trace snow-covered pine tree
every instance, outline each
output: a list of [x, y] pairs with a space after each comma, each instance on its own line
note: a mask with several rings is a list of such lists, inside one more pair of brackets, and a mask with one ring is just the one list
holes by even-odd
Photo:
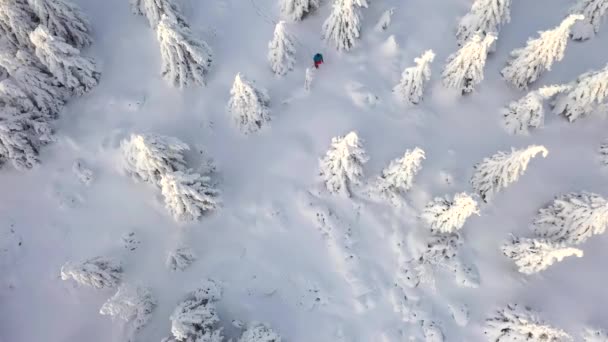
[[184, 171], [187, 169], [183, 154], [185, 151], [189, 150], [189, 146], [176, 138], [152, 134], [132, 134], [128, 140], [123, 140], [121, 143], [122, 154], [125, 162], [124, 167], [127, 173], [137, 180], [160, 186], [160, 182], [163, 175], [177, 171]]
[[486, 319], [486, 325], [484, 331], [488, 341], [495, 342], [528, 341], [559, 342], [571, 341], [572, 339], [566, 332], [558, 328], [548, 325], [539, 318], [537, 313], [529, 308], [522, 308], [516, 304], [511, 304], [497, 311], [495, 316]]
[[187, 221], [195, 220], [205, 214], [218, 208], [220, 204], [219, 197], [219, 191], [212, 185], [209, 177], [200, 175], [195, 173], [186, 173], [179, 171], [162, 174], [160, 182], [161, 190], [165, 200], [165, 205], [175, 219]]
[[360, 7], [368, 7], [367, 0], [336, 0], [333, 4], [332, 11], [330, 15], [323, 24], [322, 33], [322, 38], [328, 41], [332, 44], [340, 51], [348, 51], [355, 45], [355, 41], [359, 38], [361, 27], [361, 14]]
[[270, 121], [270, 109], [269, 111], [270, 98], [267, 91], [261, 88], [256, 88], [253, 83], [248, 80], [240, 73], [237, 73], [234, 83], [230, 92], [231, 96], [227, 106], [228, 111], [232, 113], [235, 122], [242, 132], [246, 134], [253, 133], [261, 129], [264, 124]]
[[185, 24], [185, 20], [176, 0], [130, 0], [132, 11], [136, 14], [145, 16], [148, 20], [150, 27], [156, 28], [160, 21], [163, 15], [165, 15], [181, 24]]
[[598, 33], [603, 17], [608, 12], [608, 0], [578, 0], [576, 4], [570, 9], [570, 14], [581, 14], [586, 18], [575, 23], [571, 30], [571, 36], [574, 40], [578, 40], [580, 41], [589, 39]]
[[498, 34], [500, 27], [510, 21], [510, 12], [511, 0], [475, 0], [472, 5], [470, 12], [465, 15], [460, 21], [458, 26], [456, 35], [459, 46], [463, 45], [472, 36], [479, 32], [483, 35], [493, 32]]
[[237, 342], [281, 342], [282, 340], [280, 336], [276, 332], [266, 325], [262, 324], [255, 324], [246, 329], [241, 336]]
[[412, 150], [406, 150], [403, 156], [392, 161], [390, 163], [382, 172], [376, 182], [377, 191], [384, 196], [389, 197], [394, 196], [407, 191], [412, 187], [414, 178], [418, 172], [422, 169], [421, 163], [425, 158], [425, 152], [421, 149], [417, 147]]
[[113, 259], [104, 257], [96, 257], [80, 263], [73, 263], [69, 262], [63, 265], [61, 269], [61, 278], [64, 280], [72, 279], [80, 284], [100, 289], [105, 288], [113, 288], [117, 287], [122, 277], [122, 267], [120, 263]]
[[332, 193], [343, 193], [350, 197], [352, 193], [352, 185], [360, 185], [360, 179], [363, 173], [362, 167], [369, 159], [363, 148], [360, 140], [356, 132], [351, 132], [343, 137], [341, 136], [332, 138], [331, 145], [324, 158], [319, 161], [320, 173], [327, 189]]
[[443, 83], [445, 87], [458, 89], [464, 95], [473, 91], [475, 86], [483, 80], [484, 76], [484, 69], [489, 49], [496, 39], [495, 33], [489, 33], [483, 36], [479, 32], [474, 35], [455, 53], [449, 56], [442, 74]]
[[479, 193], [484, 202], [489, 202], [494, 196], [498, 192], [517, 180], [525, 171], [530, 160], [539, 153], [544, 157], [548, 155], [548, 150], [544, 146], [532, 145], [520, 150], [512, 149], [511, 153], [507, 153], [501, 151], [474, 166], [475, 170], [471, 180], [471, 183], [475, 191]]
[[579, 76], [575, 82], [565, 91], [558, 95], [551, 104], [553, 113], [557, 115], [564, 115], [571, 123], [582, 116], [589, 115], [608, 98], [608, 65], [601, 70], [585, 73]]
[[567, 246], [560, 243], [555, 243], [548, 240], [513, 237], [512, 240], [502, 246], [502, 253], [514, 261], [518, 268], [519, 272], [526, 274], [533, 274], [542, 271], [546, 269], [556, 262], [560, 262], [567, 257], [572, 256], [583, 257], [583, 251], [579, 249]]
[[392, 19], [392, 17], [395, 11], [395, 8], [391, 8], [385, 11], [384, 11], [377, 23], [375, 27], [375, 30], [379, 32], [384, 31], [390, 26]]
[[554, 62], [562, 60], [569, 38], [570, 30], [576, 21], [584, 19], [583, 15], [570, 15], [558, 26], [551, 30], [539, 32], [540, 37], [535, 39], [529, 39], [527, 43], [526, 47], [517, 49], [511, 52], [511, 58], [501, 72], [503, 78], [521, 90], [526, 90], [530, 84], [537, 80], [539, 76], [547, 70], [550, 70]]
[[580, 193], [570, 193], [557, 197], [551, 205], [545, 208], [540, 209], [533, 223], [533, 229], [538, 236], [553, 242], [560, 243], [579, 244], [585, 241], [593, 235], [604, 233], [608, 225], [608, 201], [601, 196], [597, 194], [586, 192]]
[[281, 13], [289, 18], [294, 21], [298, 21], [304, 18], [312, 12], [319, 8], [320, 4], [320, 0], [282, 0], [281, 5]]
[[117, 317], [131, 325], [133, 332], [137, 331], [144, 327], [149, 322], [152, 313], [157, 304], [156, 300], [152, 295], [150, 289], [145, 287], [121, 284], [116, 293], [104, 303], [100, 310], [100, 315], [108, 315], [113, 317]]
[[287, 30], [284, 21], [280, 21], [276, 25], [273, 38], [268, 45], [269, 50], [268, 55], [268, 60], [274, 73], [281, 76], [292, 70], [295, 63], [295, 55], [296, 51], [292, 36]]
[[394, 87], [393, 92], [397, 94], [401, 100], [409, 104], [418, 104], [423, 98], [425, 84], [429, 81], [431, 76], [430, 63], [433, 62], [435, 55], [432, 50], [428, 50], [419, 57], [414, 59], [416, 66], [407, 68], [403, 71], [400, 83]]
[[438, 197], [426, 205], [421, 215], [421, 217], [429, 227], [433, 233], [452, 233], [462, 228], [469, 217], [474, 214], [479, 214], [477, 202], [469, 195], [463, 192], [456, 194], [452, 200], [447, 197]]
[[310, 91], [312, 87], [312, 83], [314, 79], [314, 69], [310, 68], [306, 68], [305, 75], [304, 88], [306, 91]]
[[38, 19], [30, 7], [27, 0], [0, 0], [0, 35], [5, 37], [14, 45], [19, 48], [30, 50], [32, 49], [32, 45], [30, 41], [29, 35], [38, 25]]
[[605, 330], [601, 329], [596, 329], [588, 327], [584, 329], [583, 338], [583, 342], [608, 342], [608, 334]]
[[157, 38], [160, 45], [162, 61], [161, 74], [165, 80], [175, 87], [182, 88], [192, 85], [205, 85], [207, 75], [210, 69], [212, 61], [212, 53], [210, 48], [205, 42], [194, 38], [190, 29], [187, 25], [178, 23], [175, 19], [171, 19], [169, 16], [163, 15], [157, 27]]
[[81, 56], [79, 50], [66, 43], [64, 39], [60, 37], [52, 36], [46, 28], [42, 26], [38, 26], [30, 35], [31, 41], [35, 47], [35, 51], [36, 55], [42, 63], [60, 83], [76, 95], [83, 95], [89, 91], [98, 84], [100, 78], [100, 74], [95, 63], [92, 59]]
[[92, 39], [90, 35], [91, 29], [88, 20], [78, 6], [67, 0], [27, 0], [33, 11], [40, 20], [40, 24], [46, 27], [50, 35], [61, 37], [69, 44], [79, 49], [87, 46], [92, 43]]
[[18, 170], [26, 170], [31, 168], [39, 163], [38, 155], [40, 147], [51, 141], [51, 137], [52, 131], [45, 120], [40, 118], [32, 118], [28, 113], [23, 113], [15, 107], [4, 105], [0, 107], [0, 165], [8, 161]]
[[567, 85], [552, 85], [540, 88], [536, 91], [531, 91], [525, 96], [516, 101], [511, 102], [507, 107], [502, 109], [503, 121], [503, 125], [506, 131], [511, 134], [518, 134], [527, 135], [529, 132], [529, 128], [539, 128], [543, 126], [544, 120], [544, 101], [548, 100], [560, 93], [568, 90], [571, 87]]
[[195, 254], [191, 248], [185, 247], [180, 247], [168, 253], [166, 261], [166, 265], [170, 270], [175, 271], [183, 271], [193, 263], [197, 258]]

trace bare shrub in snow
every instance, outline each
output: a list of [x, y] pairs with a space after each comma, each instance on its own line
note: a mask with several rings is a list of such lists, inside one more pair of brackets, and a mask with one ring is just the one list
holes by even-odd
[[570, 193], [557, 197], [551, 205], [545, 208], [540, 209], [533, 223], [533, 228], [537, 236], [548, 239], [553, 242], [560, 243], [580, 244], [592, 236], [598, 234], [604, 233], [608, 224], [608, 201], [599, 195], [587, 192], [580, 193]]
[[166, 263], [167, 268], [173, 271], [183, 271], [193, 263], [197, 258], [195, 254], [191, 248], [185, 247], [181, 247], [169, 252], [167, 256]]
[[186, 173], [179, 171], [163, 174], [160, 183], [162, 193], [165, 199], [165, 206], [171, 213], [176, 220], [195, 220], [206, 213], [214, 210], [219, 207], [219, 191], [215, 189], [208, 176], [204, 176], [194, 173]]
[[211, 66], [212, 60], [212, 51], [206, 43], [195, 38], [187, 25], [181, 24], [167, 16], [163, 16], [157, 28], [157, 36], [160, 46], [162, 60], [161, 71], [162, 77], [172, 85], [179, 88], [183, 88], [192, 85], [205, 85], [207, 75]]
[[578, 40], [580, 41], [589, 39], [599, 32], [600, 25], [604, 16], [608, 10], [608, 0], [578, 0], [574, 6], [570, 10], [570, 14], [581, 14], [586, 18], [575, 23], [571, 30], [571, 36], [574, 40]]
[[583, 116], [589, 115], [603, 103], [608, 97], [608, 65], [601, 70], [582, 74], [577, 79], [568, 89], [557, 96], [551, 104], [553, 113], [560, 115], [564, 115], [571, 122]]
[[274, 31], [274, 35], [272, 41], [270, 41], [268, 46], [269, 50], [268, 55], [268, 60], [274, 73], [278, 75], [284, 75], [293, 69], [295, 62], [295, 55], [296, 51], [291, 34], [287, 30], [284, 20], [277, 23]]
[[413, 184], [414, 177], [422, 168], [421, 164], [425, 157], [425, 152], [421, 149], [417, 147], [413, 150], [407, 149], [403, 157], [393, 160], [382, 172], [382, 173], [378, 178], [375, 185], [377, 191], [385, 197], [390, 198], [398, 195], [403, 192], [409, 191]]
[[379, 31], [384, 31], [390, 26], [392, 19], [392, 17], [395, 11], [395, 8], [391, 8], [385, 11], [384, 11], [377, 23], [375, 27], [375, 30], [381, 32]]
[[88, 20], [78, 6], [67, 0], [27, 0], [33, 11], [40, 20], [40, 24], [46, 27], [51, 35], [63, 38], [69, 44], [80, 49], [89, 45], [93, 42], [90, 33], [91, 29]]
[[227, 106], [229, 112], [231, 112], [234, 120], [238, 127], [246, 134], [256, 132], [261, 129], [264, 124], [270, 121], [270, 109], [269, 111], [270, 98], [267, 91], [261, 88], [256, 88], [253, 83], [246, 79], [242, 74], [238, 73], [235, 78], [234, 83], [230, 92], [231, 96]]
[[176, 138], [152, 134], [132, 134], [129, 139], [121, 141], [121, 148], [124, 160], [124, 168], [127, 173], [137, 180], [143, 181], [151, 184], [160, 185], [161, 175], [177, 171], [186, 171], [186, 166], [183, 154], [185, 151], [189, 150], [189, 146]]
[[344, 50], [348, 51], [355, 45], [355, 41], [359, 38], [361, 27], [361, 14], [360, 7], [368, 7], [367, 0], [335, 0], [333, 4], [332, 11], [330, 15], [323, 24], [322, 33], [323, 38], [331, 43], [340, 51]]
[[131, 325], [133, 332], [137, 331], [144, 327], [149, 322], [152, 313], [157, 304], [156, 300], [152, 295], [149, 289], [145, 287], [122, 284], [118, 289], [116, 293], [104, 303], [100, 310], [100, 314], [119, 318]]
[[484, 202], [489, 202], [494, 196], [498, 192], [516, 181], [525, 171], [530, 160], [539, 153], [544, 157], [548, 155], [548, 150], [544, 146], [532, 145], [528, 147], [520, 150], [512, 149], [511, 153], [499, 152], [489, 158], [485, 158], [482, 162], [474, 166], [475, 171], [472, 178], [471, 183], [475, 191], [479, 193]]
[[474, 214], [479, 214], [477, 203], [471, 196], [463, 192], [456, 194], [452, 201], [447, 196], [444, 198], [438, 197], [426, 205], [421, 217], [428, 225], [432, 232], [437, 233], [452, 233], [462, 228], [469, 217]]
[[429, 81], [431, 76], [430, 63], [433, 62], [435, 55], [432, 50], [428, 50], [419, 57], [414, 60], [416, 66], [407, 68], [403, 71], [400, 83], [394, 87], [393, 92], [397, 94], [400, 99], [409, 104], [415, 105], [422, 101], [425, 84]]
[[566, 332], [558, 328], [548, 325], [539, 318], [537, 313], [528, 308], [522, 308], [515, 304], [511, 304], [506, 307], [497, 311], [495, 316], [486, 319], [486, 325], [484, 331], [488, 341], [495, 342], [526, 341], [535, 341], [560, 342], [571, 341], [572, 339]]
[[475, 0], [472, 5], [470, 12], [465, 15], [460, 21], [457, 30], [456, 36], [459, 45], [463, 45], [469, 38], [479, 32], [483, 35], [493, 32], [497, 34], [501, 26], [510, 21], [510, 12], [511, 0]]
[[27, 0], [0, 0], [0, 36], [4, 36], [13, 44], [17, 47], [29, 50], [33, 49], [29, 38], [29, 34], [35, 29], [38, 24], [38, 19], [30, 7]]
[[567, 257], [572, 256], [583, 257], [583, 251], [579, 249], [565, 246], [564, 244], [556, 243], [546, 240], [521, 238], [512, 236], [512, 240], [502, 246], [502, 251], [504, 255], [512, 259], [518, 267], [519, 272], [527, 274], [533, 274], [546, 269], [556, 262], [560, 262]]
[[155, 28], [159, 23], [163, 15], [165, 15], [181, 23], [186, 23], [176, 0], [130, 0], [132, 11], [136, 14], [145, 16], [148, 20], [150, 27]]
[[544, 101], [549, 99], [556, 95], [569, 89], [568, 85], [553, 85], [540, 88], [536, 91], [530, 91], [527, 95], [516, 101], [511, 102], [507, 107], [502, 110], [504, 128], [511, 134], [520, 134], [527, 135], [529, 132], [529, 128], [541, 128], [544, 122]]
[[63, 265], [61, 269], [61, 278], [64, 280], [72, 279], [80, 284], [100, 289], [105, 288], [114, 288], [118, 286], [122, 276], [122, 267], [119, 262], [115, 261], [114, 259], [103, 257], [96, 257], [79, 263], [75, 263], [69, 262]]
[[511, 52], [511, 58], [501, 72], [503, 77], [517, 88], [522, 90], [526, 90], [529, 84], [537, 80], [540, 75], [546, 70], [550, 70], [554, 62], [562, 60], [569, 38], [570, 30], [577, 20], [585, 19], [582, 15], [570, 15], [558, 26], [551, 30], [539, 32], [540, 37], [535, 39], [529, 39], [527, 43], [526, 47], [515, 50]]
[[309, 14], [319, 8], [320, 4], [320, 0], [282, 0], [281, 5], [281, 13], [289, 18], [294, 21], [298, 21], [303, 19]]
[[263, 324], [257, 324], [252, 326], [245, 330], [237, 342], [281, 342], [282, 340], [280, 336], [268, 326]]
[[442, 74], [442, 80], [445, 87], [457, 89], [464, 95], [473, 91], [475, 86], [483, 80], [484, 76], [484, 69], [487, 57], [488, 51], [496, 38], [495, 34], [489, 33], [483, 38], [481, 34], [477, 33], [470, 38], [459, 50], [448, 57], [447, 62]]
[[331, 145], [324, 158], [319, 161], [320, 169], [320, 174], [328, 190], [332, 193], [344, 193], [350, 197], [352, 193], [352, 185], [360, 185], [360, 179], [363, 173], [362, 167], [369, 159], [363, 148], [356, 132], [351, 132], [343, 137], [341, 136], [332, 138]]
[[95, 63], [92, 59], [80, 56], [80, 51], [67, 43], [63, 38], [51, 35], [47, 29], [42, 26], [38, 26], [30, 35], [31, 41], [35, 47], [35, 53], [42, 63], [61, 84], [69, 89], [76, 95], [82, 95], [88, 92], [99, 83], [100, 74]]
[[601, 329], [586, 328], [583, 334], [583, 342], [608, 342], [608, 334], [605, 330]]

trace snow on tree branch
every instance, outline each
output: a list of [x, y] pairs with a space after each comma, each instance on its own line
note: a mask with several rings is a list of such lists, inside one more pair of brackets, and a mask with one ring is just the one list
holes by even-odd
[[100, 289], [105, 288], [116, 288], [121, 280], [122, 276], [122, 267], [119, 262], [109, 258], [103, 257], [96, 257], [80, 263], [75, 263], [69, 262], [63, 265], [61, 269], [61, 278], [64, 280], [72, 279], [80, 284]]
[[416, 66], [407, 68], [403, 71], [400, 83], [394, 87], [393, 92], [398, 95], [400, 99], [409, 104], [415, 105], [422, 101], [425, 84], [430, 80], [431, 76], [430, 63], [433, 62], [435, 55], [432, 50], [428, 50], [419, 57], [414, 60]]
[[130, 0], [132, 11], [136, 14], [145, 16], [148, 20], [150, 27], [155, 28], [160, 22], [163, 14], [179, 23], [185, 24], [185, 20], [183, 16], [176, 0]]
[[376, 191], [386, 198], [391, 198], [398, 195], [403, 192], [409, 191], [413, 184], [414, 177], [422, 168], [421, 164], [425, 157], [425, 152], [421, 149], [417, 147], [412, 150], [406, 150], [403, 157], [393, 160], [383, 171], [376, 181], [375, 185]]
[[160, 44], [162, 63], [161, 73], [162, 77], [175, 87], [182, 88], [192, 85], [205, 85], [207, 75], [210, 69], [212, 61], [212, 51], [206, 43], [195, 38], [187, 25], [181, 24], [167, 16], [163, 16], [157, 28], [157, 38]]
[[320, 0], [282, 0], [281, 5], [281, 13], [289, 18], [293, 21], [298, 21], [303, 19], [309, 14], [319, 8], [320, 4]]
[[273, 71], [277, 75], [284, 75], [289, 71], [293, 70], [295, 62], [295, 55], [296, 51], [291, 34], [287, 31], [286, 26], [284, 21], [280, 21], [275, 27], [273, 39], [269, 42], [268, 46], [269, 50], [268, 55], [268, 60]]
[[564, 244], [556, 243], [546, 240], [521, 238], [512, 236], [512, 240], [501, 247], [504, 255], [512, 259], [518, 267], [519, 272], [526, 274], [533, 274], [542, 271], [546, 269], [556, 262], [560, 262], [567, 257], [572, 256], [583, 257], [583, 251], [579, 249], [565, 246]]
[[608, 10], [608, 0], [578, 0], [576, 4], [570, 9], [570, 14], [581, 14], [586, 18], [574, 24], [571, 31], [571, 37], [575, 40], [583, 41], [591, 38], [599, 32], [600, 25]]
[[27, 0], [33, 11], [40, 20], [40, 24], [44, 26], [48, 29], [50, 35], [61, 37], [69, 44], [76, 48], [81, 49], [91, 44], [92, 40], [90, 33], [91, 29], [88, 20], [78, 6], [66, 0]]
[[366, 163], [369, 159], [363, 148], [356, 132], [351, 132], [344, 137], [340, 136], [332, 139], [331, 145], [324, 158], [319, 161], [320, 169], [320, 174], [328, 190], [332, 193], [343, 193], [350, 197], [352, 194], [352, 186], [361, 184], [360, 179], [363, 174], [362, 165]]
[[131, 327], [133, 333], [141, 329], [148, 323], [157, 304], [156, 300], [152, 295], [150, 289], [145, 287], [122, 284], [118, 289], [116, 293], [104, 303], [100, 310], [100, 315], [107, 315], [118, 318], [128, 323]]
[[92, 59], [80, 56], [80, 51], [67, 43], [63, 38], [51, 35], [47, 29], [42, 26], [38, 26], [30, 35], [30, 39], [34, 46], [36, 55], [51, 73], [60, 83], [68, 88], [76, 95], [82, 95], [88, 92], [99, 83], [100, 74], [95, 63]]
[[375, 30], [379, 32], [384, 31], [391, 25], [392, 17], [395, 11], [395, 8], [391, 8], [385, 11], [384, 11], [380, 18], [375, 26]]
[[608, 201], [599, 195], [587, 192], [580, 193], [570, 193], [557, 197], [551, 205], [545, 208], [540, 209], [533, 223], [533, 228], [537, 236], [547, 239], [553, 242], [560, 243], [579, 244], [585, 241], [592, 236], [598, 234], [603, 234], [608, 226]]
[[473, 91], [475, 86], [481, 82], [484, 78], [484, 69], [489, 49], [496, 39], [496, 34], [489, 33], [483, 37], [479, 32], [470, 38], [459, 50], [448, 57], [447, 61], [442, 74], [442, 80], [445, 87], [457, 89], [464, 95]]
[[191, 248], [185, 247], [181, 247], [169, 252], [167, 256], [166, 263], [167, 268], [173, 271], [183, 271], [193, 263], [197, 258], [195, 254]]
[[38, 24], [38, 19], [28, 4], [27, 0], [0, 0], [0, 35], [5, 37], [18, 48], [29, 50], [33, 49], [29, 38], [30, 32], [34, 31], [34, 30]]
[[511, 58], [501, 72], [502, 76], [510, 83], [520, 90], [527, 90], [529, 85], [537, 80], [546, 70], [550, 70], [554, 62], [562, 60], [569, 38], [570, 30], [576, 21], [584, 19], [583, 15], [571, 15], [563, 20], [561, 24], [552, 30], [544, 31], [539, 32], [540, 37], [535, 39], [529, 39], [527, 43], [526, 47], [517, 49], [511, 52]]
[[456, 35], [459, 47], [461, 46], [472, 36], [479, 32], [484, 35], [492, 32], [498, 34], [500, 27], [510, 21], [510, 12], [511, 0], [475, 0], [472, 5], [470, 12], [465, 15], [460, 21], [458, 27]]
[[510, 304], [496, 312], [496, 316], [486, 319], [486, 325], [484, 331], [488, 341], [495, 342], [526, 341], [535, 341], [558, 342], [572, 341], [572, 339], [566, 332], [561, 329], [550, 326], [544, 322], [539, 318], [537, 313], [528, 308], [522, 308], [515, 304]]
[[479, 193], [484, 202], [488, 202], [500, 191], [516, 181], [524, 174], [530, 160], [540, 153], [544, 157], [548, 156], [548, 151], [544, 146], [532, 145], [524, 149], [518, 150], [512, 149], [511, 153], [499, 152], [489, 158], [485, 158], [482, 162], [474, 166], [475, 170], [471, 180], [471, 183], [475, 191]]
[[280, 336], [268, 326], [263, 324], [255, 324], [244, 331], [238, 342], [281, 342], [282, 340]]
[[228, 111], [232, 113], [234, 121], [243, 133], [247, 134], [256, 132], [262, 128], [264, 124], [270, 121], [270, 112], [269, 108], [270, 102], [270, 98], [267, 91], [261, 88], [256, 88], [253, 83], [245, 78], [242, 74], [238, 73], [235, 78], [234, 83], [230, 92], [231, 96], [227, 106]]
[[477, 203], [471, 196], [463, 192], [456, 194], [452, 201], [446, 196], [445, 198], [437, 197], [426, 206], [421, 217], [427, 224], [433, 233], [452, 233], [462, 228], [469, 217], [474, 214], [479, 214]]
[[218, 208], [220, 204], [219, 198], [219, 191], [214, 188], [209, 177], [200, 175], [195, 173], [185, 173], [180, 171], [176, 171], [161, 175], [160, 185], [162, 193], [165, 199], [165, 206], [171, 213], [176, 220], [181, 220], [188, 221], [195, 220], [205, 214]]
[[582, 74], [577, 79], [570, 87], [556, 97], [551, 104], [553, 113], [557, 115], [564, 115], [571, 122], [583, 116], [589, 115], [603, 103], [608, 97], [608, 65], [600, 70]]
[[502, 109], [503, 120], [503, 124], [506, 131], [511, 134], [518, 134], [527, 135], [529, 132], [529, 128], [539, 128], [543, 126], [544, 120], [544, 101], [550, 99], [554, 96], [569, 89], [570, 85], [554, 85], [543, 87], [536, 91], [530, 91], [527, 95], [516, 101], [511, 102], [507, 107]]
[[330, 15], [323, 24], [322, 33], [322, 38], [332, 44], [340, 51], [348, 51], [355, 45], [355, 41], [359, 38], [360, 34], [362, 17], [360, 7], [368, 7], [367, 0], [335, 0], [332, 7], [332, 11]]

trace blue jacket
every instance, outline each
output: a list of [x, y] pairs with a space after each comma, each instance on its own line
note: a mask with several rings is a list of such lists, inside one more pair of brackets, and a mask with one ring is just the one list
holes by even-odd
[[323, 62], [323, 58], [322, 54], [318, 53], [316, 54], [315, 54], [313, 58], [314, 62]]

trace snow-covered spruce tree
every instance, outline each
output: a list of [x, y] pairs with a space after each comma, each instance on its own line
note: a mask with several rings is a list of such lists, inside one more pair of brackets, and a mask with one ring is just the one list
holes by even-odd
[[471, 196], [463, 192], [456, 194], [452, 200], [447, 197], [438, 197], [426, 205], [421, 215], [421, 217], [429, 227], [433, 233], [452, 233], [462, 228], [469, 217], [474, 214], [479, 214], [477, 203]]
[[472, 5], [470, 12], [465, 15], [460, 21], [457, 30], [456, 34], [458, 45], [463, 45], [472, 36], [479, 32], [483, 35], [493, 32], [498, 34], [500, 27], [510, 21], [510, 12], [511, 0], [475, 0]]
[[148, 20], [150, 27], [156, 28], [160, 21], [163, 15], [167, 16], [182, 24], [185, 24], [185, 20], [178, 5], [178, 1], [174, 0], [130, 0], [132, 11], [136, 14], [145, 16]]
[[78, 6], [72, 3], [68, 0], [27, 0], [33, 11], [40, 20], [40, 24], [46, 27], [51, 35], [61, 37], [69, 44], [79, 49], [89, 45], [93, 42], [90, 33], [91, 29], [88, 20]]
[[270, 121], [270, 109], [269, 111], [270, 98], [267, 91], [261, 88], [256, 88], [253, 83], [246, 79], [242, 74], [238, 73], [235, 78], [230, 94], [231, 96], [227, 106], [228, 111], [232, 113], [234, 121], [244, 134], [253, 133], [261, 129], [264, 124]]
[[268, 55], [268, 60], [274, 73], [278, 75], [284, 75], [293, 69], [295, 62], [295, 56], [296, 50], [290, 33], [286, 29], [284, 20], [277, 23], [274, 31], [274, 35], [272, 41], [270, 41], [268, 46], [269, 50]]
[[603, 16], [608, 12], [608, 0], [578, 0], [576, 4], [570, 9], [570, 14], [581, 14], [586, 18], [578, 22], [571, 28], [571, 36], [574, 40], [578, 40], [580, 41], [589, 39], [598, 33]]
[[400, 83], [394, 87], [393, 92], [397, 94], [402, 101], [413, 105], [418, 104], [423, 98], [425, 84], [429, 81], [431, 76], [430, 63], [433, 62], [435, 55], [432, 50], [428, 50], [419, 57], [414, 60], [416, 66], [407, 68], [403, 71]]
[[359, 138], [356, 132], [351, 132], [343, 137], [341, 136], [332, 138], [331, 145], [324, 158], [320, 159], [319, 163], [321, 176], [327, 189], [332, 193], [343, 193], [350, 197], [352, 190], [352, 185], [360, 185], [360, 179], [363, 173], [362, 167], [369, 159], [362, 146]]
[[340, 51], [348, 51], [355, 45], [355, 41], [359, 38], [361, 27], [361, 14], [360, 7], [368, 7], [367, 0], [335, 0], [330, 16], [326, 20], [323, 25], [322, 32], [322, 37], [331, 43]]
[[494, 196], [498, 192], [517, 180], [525, 171], [530, 160], [540, 153], [544, 157], [548, 155], [548, 150], [544, 146], [532, 145], [520, 150], [512, 149], [511, 153], [507, 153], [501, 151], [477, 164], [474, 167], [474, 173], [471, 180], [471, 183], [475, 191], [479, 193], [484, 202], [489, 202]]
[[36, 55], [42, 63], [60, 83], [76, 95], [83, 95], [89, 91], [98, 84], [100, 78], [100, 74], [95, 63], [92, 59], [81, 56], [79, 50], [66, 43], [64, 39], [60, 37], [52, 36], [46, 28], [42, 26], [38, 26], [30, 35], [31, 41], [35, 47], [35, 51]]
[[536, 312], [527, 307], [523, 308], [515, 304], [511, 304], [497, 311], [495, 316], [486, 319], [486, 325], [484, 331], [488, 341], [495, 342], [528, 341], [559, 342], [571, 341], [573, 339], [564, 331], [547, 324], [541, 320]]
[[547, 240], [512, 237], [511, 241], [502, 246], [502, 251], [504, 255], [512, 259], [518, 267], [519, 272], [526, 274], [533, 274], [542, 271], [546, 269], [556, 262], [560, 262], [567, 257], [572, 256], [583, 257], [583, 251], [576, 248], [568, 247], [564, 244], [556, 243]]
[[282, 340], [280, 336], [268, 326], [263, 324], [257, 324], [247, 328], [237, 342], [281, 342]]
[[165, 200], [165, 205], [175, 219], [187, 221], [195, 220], [205, 214], [218, 208], [220, 204], [219, 197], [219, 191], [212, 185], [209, 177], [200, 175], [195, 173], [186, 173], [179, 171], [163, 174], [160, 181], [161, 190]]
[[195, 38], [187, 25], [178, 23], [175, 19], [171, 19], [171, 17], [163, 15], [157, 27], [157, 38], [160, 45], [162, 61], [161, 74], [165, 80], [175, 87], [182, 88], [192, 85], [204, 85], [212, 62], [212, 51], [206, 43]]
[[583, 342], [608, 342], [608, 334], [605, 330], [601, 329], [585, 328], [585, 330], [582, 337], [583, 337]]
[[479, 32], [470, 38], [457, 52], [449, 56], [445, 67], [442, 74], [442, 80], [445, 87], [458, 89], [464, 95], [473, 91], [475, 86], [483, 80], [484, 76], [484, 69], [489, 48], [496, 39], [496, 35], [492, 33], [488, 33], [484, 38]]
[[501, 72], [502, 76], [510, 83], [520, 90], [526, 90], [530, 84], [537, 80], [539, 76], [547, 70], [550, 70], [554, 62], [562, 60], [569, 38], [570, 30], [577, 20], [585, 19], [582, 15], [570, 15], [558, 26], [551, 30], [539, 32], [540, 37], [535, 39], [529, 39], [527, 43], [526, 47], [517, 49], [511, 52], [511, 58]]
[[309, 14], [320, 7], [320, 0], [281, 0], [281, 13], [289, 18], [294, 21], [298, 21], [303, 19]]
[[553, 85], [540, 88], [536, 91], [530, 91], [527, 95], [516, 101], [511, 102], [507, 107], [502, 109], [503, 121], [503, 125], [506, 131], [511, 134], [518, 134], [527, 135], [529, 132], [529, 128], [539, 128], [543, 126], [544, 120], [544, 101], [548, 100], [560, 93], [568, 90], [571, 87], [567, 85]]
[[103, 257], [96, 257], [80, 263], [73, 263], [69, 262], [63, 265], [61, 269], [61, 278], [64, 280], [72, 279], [81, 285], [85, 285], [99, 289], [104, 288], [114, 288], [118, 286], [122, 276], [122, 267], [119, 262], [115, 261], [114, 259]]
[[377, 23], [375, 27], [375, 30], [379, 32], [384, 31], [390, 26], [392, 19], [392, 17], [395, 11], [395, 8], [391, 8], [385, 11], [384, 11]]
[[533, 229], [537, 236], [544, 238], [550, 241], [558, 243], [579, 244], [585, 241], [593, 235], [604, 233], [608, 225], [608, 201], [599, 195], [587, 192], [580, 193], [570, 193], [557, 197], [551, 205], [545, 208], [540, 209], [533, 223]]
[[421, 149], [417, 147], [412, 150], [407, 149], [403, 157], [393, 160], [382, 172], [376, 182], [377, 191], [385, 197], [390, 197], [407, 191], [412, 187], [414, 178], [418, 172], [422, 169], [421, 163], [425, 158], [425, 152]]
[[163, 175], [177, 171], [183, 171], [187, 170], [184, 158], [183, 153], [189, 149], [189, 146], [176, 138], [152, 134], [132, 134], [128, 140], [123, 140], [121, 143], [122, 154], [125, 162], [124, 167], [127, 173], [137, 180], [160, 186], [160, 182]]
[[8, 161], [18, 170], [26, 170], [31, 168], [39, 163], [38, 155], [40, 147], [51, 141], [52, 131], [45, 119], [37, 118], [33, 118], [26, 113], [22, 113], [21, 111], [14, 107], [3, 105], [0, 109], [0, 165]]
[[567, 90], [558, 95], [551, 104], [553, 113], [557, 115], [564, 115], [571, 122], [583, 116], [590, 114], [608, 98], [608, 65], [601, 70], [582, 74], [577, 79]]
[[38, 26], [38, 19], [30, 7], [27, 0], [0, 0], [0, 35], [5, 37], [14, 45], [19, 48], [30, 50], [33, 48], [29, 38], [29, 34]]
[[100, 314], [116, 317], [130, 324], [134, 332], [139, 330], [147, 324], [151, 317], [152, 312], [157, 305], [157, 301], [152, 295], [150, 289], [145, 287], [122, 284], [114, 295], [104, 303], [100, 310]]
[[193, 263], [197, 258], [191, 248], [185, 247], [180, 247], [168, 253], [166, 261], [166, 265], [170, 270], [175, 271], [183, 271]]

